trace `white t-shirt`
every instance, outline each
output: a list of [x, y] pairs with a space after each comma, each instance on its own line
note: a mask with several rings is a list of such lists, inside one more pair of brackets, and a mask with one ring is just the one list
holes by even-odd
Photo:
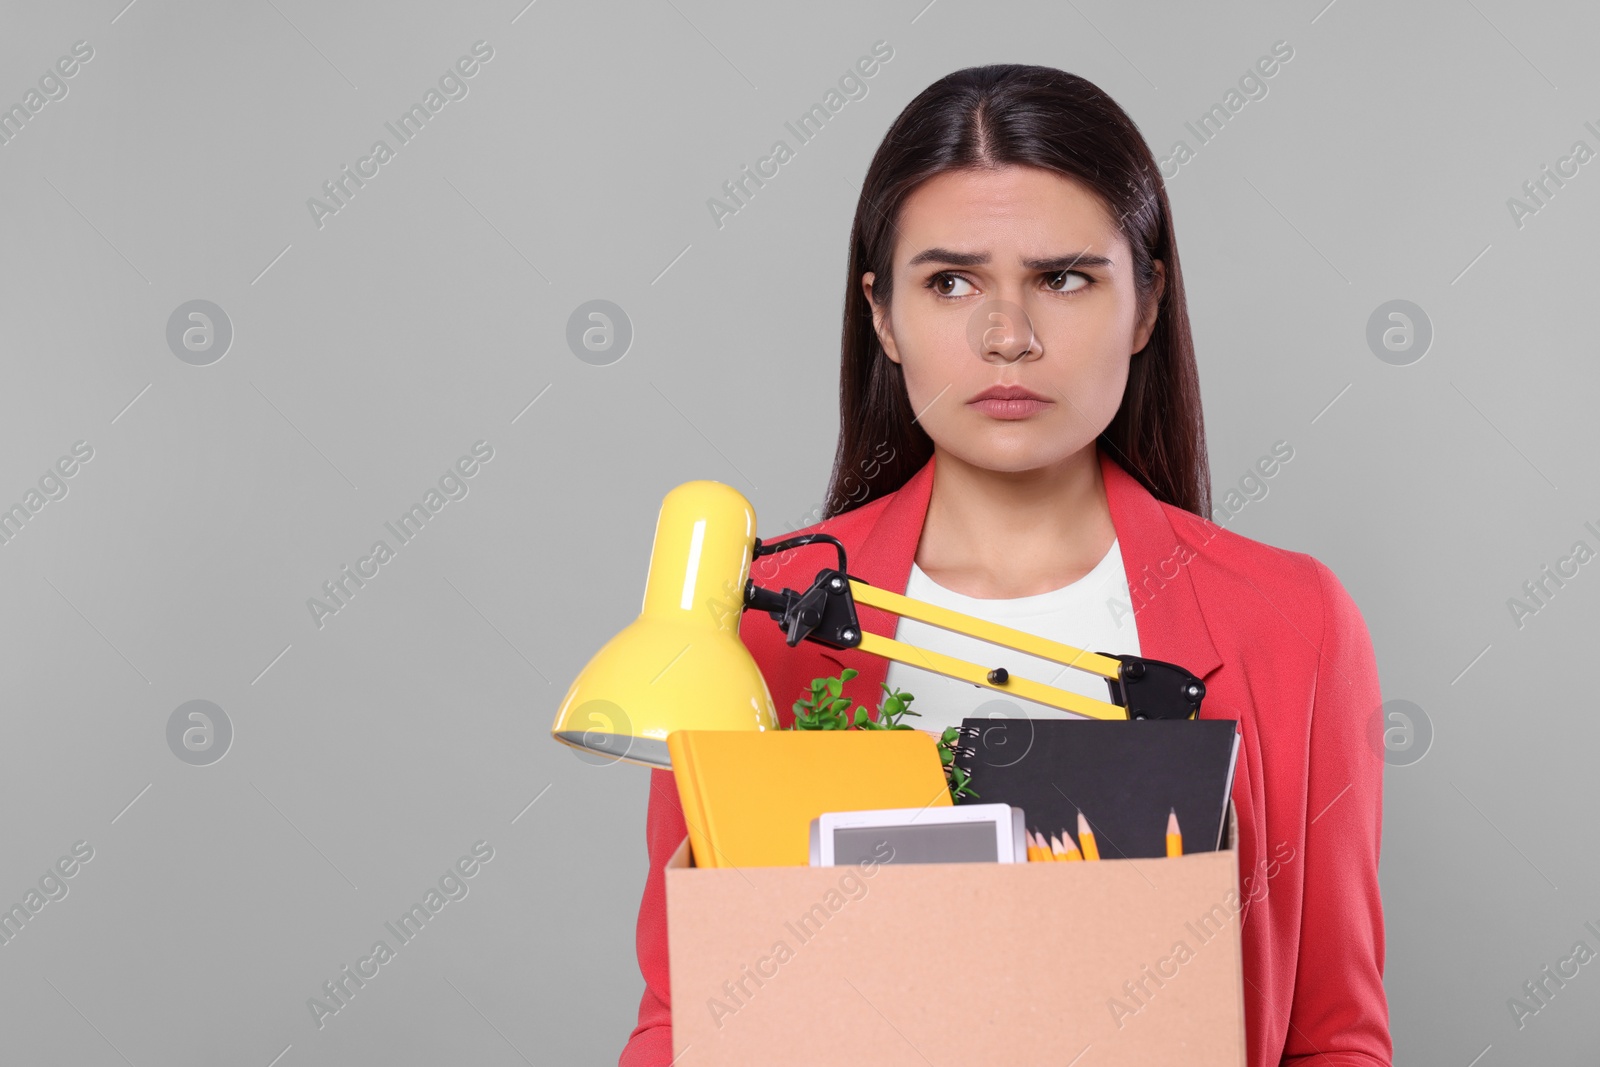
[[[983, 599], [968, 597], [938, 585], [914, 563], [904, 594], [908, 597], [1093, 652], [1139, 656], [1140, 650], [1134, 615], [1126, 610], [1130, 594], [1118, 544], [1115, 539], [1105, 557], [1080, 580], [1053, 591], [1021, 598]], [[948, 726], [959, 726], [963, 717], [1088, 718], [891, 660], [885, 680], [887, 686], [913, 694], [912, 710], [920, 713], [900, 720], [937, 736]], [[983, 667], [1004, 666], [1013, 675], [1108, 702], [1111, 694], [1103, 676], [900, 616], [894, 637], [903, 643], [949, 655]], [[879, 705], [888, 694], [880, 690], [875, 699]]]

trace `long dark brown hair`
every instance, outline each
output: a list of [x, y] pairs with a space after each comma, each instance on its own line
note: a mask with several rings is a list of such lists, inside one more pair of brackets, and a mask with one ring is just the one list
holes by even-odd
[[920, 183], [949, 170], [1023, 165], [1051, 170], [1081, 183], [1099, 195], [1131, 247], [1136, 288], [1141, 301], [1148, 300], [1155, 283], [1153, 260], [1164, 263], [1165, 281], [1151, 338], [1133, 359], [1120, 409], [1097, 439], [1098, 445], [1160, 500], [1210, 519], [1210, 480], [1197, 371], [1169, 203], [1156, 161], [1135, 124], [1106, 93], [1082, 77], [1049, 67], [1009, 64], [966, 68], [939, 79], [908, 104], [885, 134], [865, 177], [852, 226], [843, 319], [839, 439], [823, 518], [830, 518], [901, 488], [933, 455], [933, 441], [914, 419], [901, 366], [883, 355], [860, 279], [868, 271], [875, 273], [874, 300], [890, 301], [895, 228], [904, 201]]

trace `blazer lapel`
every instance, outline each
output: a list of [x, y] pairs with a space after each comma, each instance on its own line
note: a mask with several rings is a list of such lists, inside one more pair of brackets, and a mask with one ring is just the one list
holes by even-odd
[[1189, 569], [1197, 554], [1191, 545], [1179, 552], [1180, 540], [1162, 504], [1124, 468], [1099, 449], [1099, 456], [1108, 500], [1135, 611], [1136, 628], [1143, 657], [1175, 663], [1203, 680], [1223, 663], [1205, 623], [1204, 615]]
[[[1130, 588], [1141, 652], [1144, 657], [1176, 663], [1203, 680], [1223, 662], [1210, 636], [1185, 560], [1192, 562], [1195, 552], [1178, 553], [1179, 539], [1160, 501], [1096, 445], [1109, 506]], [[889, 498], [878, 520], [861, 542], [848, 546], [849, 574], [867, 584], [904, 595], [931, 497], [935, 458], [931, 459]], [[881, 698], [890, 660], [855, 649], [824, 649], [820, 655], [839, 669], [849, 667], [859, 672], [846, 689], [857, 702], [875, 710]], [[893, 639], [900, 616], [877, 607], [857, 603], [858, 617], [863, 630]]]

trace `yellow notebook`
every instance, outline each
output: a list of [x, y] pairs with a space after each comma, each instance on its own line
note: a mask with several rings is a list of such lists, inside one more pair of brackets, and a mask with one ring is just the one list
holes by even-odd
[[903, 730], [761, 731], [680, 730], [668, 734], [667, 743], [696, 867], [808, 866], [810, 820], [826, 812], [952, 805], [935, 738], [920, 729]]

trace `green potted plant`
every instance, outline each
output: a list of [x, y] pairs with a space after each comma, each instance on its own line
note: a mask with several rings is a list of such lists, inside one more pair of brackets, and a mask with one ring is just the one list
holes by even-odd
[[[840, 676], [815, 678], [811, 683], [809, 697], [795, 702], [792, 730], [844, 730], [855, 729], [906, 730], [915, 728], [910, 724], [900, 721], [904, 715], [921, 715], [910, 707], [914, 695], [881, 684], [887, 695], [878, 708], [878, 715], [874, 718], [865, 706], [856, 706], [852, 712], [850, 699], [842, 696], [842, 685], [860, 673], [845, 667]], [[979, 796], [969, 787], [969, 774], [954, 764], [955, 746], [960, 733], [957, 727], [948, 727], [937, 740], [938, 750], [953, 801]]]

